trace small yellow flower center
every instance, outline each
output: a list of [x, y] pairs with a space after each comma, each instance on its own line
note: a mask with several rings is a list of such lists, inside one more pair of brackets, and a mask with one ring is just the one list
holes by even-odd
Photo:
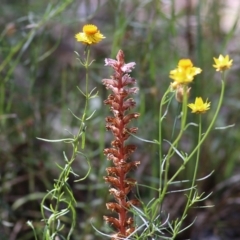
[[188, 68], [193, 67], [193, 64], [190, 59], [181, 59], [178, 64], [178, 67], [185, 68], [185, 69]]
[[83, 31], [85, 34], [92, 35], [98, 32], [98, 28], [94, 25], [86, 25], [83, 27]]

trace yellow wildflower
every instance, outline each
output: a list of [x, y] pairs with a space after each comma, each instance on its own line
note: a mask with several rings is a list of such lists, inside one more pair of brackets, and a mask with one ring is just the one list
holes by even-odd
[[78, 42], [80, 42], [91, 45], [99, 42], [103, 39], [105, 38], [105, 36], [101, 34], [96, 25], [88, 24], [83, 26], [83, 32], [81, 32], [75, 35], [75, 39], [76, 38]]
[[188, 104], [188, 107], [192, 109], [192, 113], [195, 113], [200, 114], [204, 113], [208, 110], [210, 109], [210, 102], [207, 102], [207, 99], [205, 103], [203, 101], [201, 97], [196, 97], [195, 102], [196, 103], [192, 103]]
[[200, 68], [194, 67], [193, 68], [193, 64], [190, 59], [181, 59], [178, 64], [178, 67], [170, 72], [170, 73], [169, 77], [175, 81], [175, 86], [177, 85], [188, 84], [192, 82], [194, 78], [194, 76], [200, 73], [201, 73], [202, 70]]
[[229, 56], [230, 55], [226, 55], [225, 58], [223, 55], [219, 55], [219, 57], [217, 58], [213, 58], [215, 63], [213, 66], [215, 69], [216, 67], [216, 71], [224, 71], [230, 68], [232, 65], [233, 60], [231, 59], [230, 61]]

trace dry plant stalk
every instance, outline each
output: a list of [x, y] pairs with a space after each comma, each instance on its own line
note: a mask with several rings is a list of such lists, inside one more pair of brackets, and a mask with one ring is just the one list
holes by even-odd
[[109, 79], [103, 79], [102, 81], [106, 88], [112, 91], [112, 92], [104, 102], [105, 104], [110, 106], [110, 110], [114, 115], [106, 118], [106, 129], [111, 131], [115, 139], [111, 143], [112, 148], [105, 148], [104, 153], [107, 157], [107, 159], [112, 161], [115, 167], [109, 167], [106, 169], [108, 176], [104, 177], [105, 181], [112, 186], [109, 191], [111, 195], [113, 195], [116, 202], [110, 202], [106, 204], [108, 209], [114, 211], [118, 214], [118, 218], [112, 217], [104, 216], [105, 221], [113, 225], [117, 232], [112, 237], [112, 239], [125, 238], [135, 230], [133, 218], [129, 214], [129, 209], [133, 206], [139, 205], [139, 201], [136, 199], [128, 200], [128, 195], [136, 183], [136, 179], [126, 177], [129, 171], [135, 169], [140, 163], [140, 161], [130, 161], [129, 156], [136, 150], [136, 146], [132, 144], [125, 144], [131, 133], [137, 133], [137, 127], [127, 127], [130, 121], [139, 117], [140, 113], [126, 113], [136, 105], [135, 101], [128, 95], [135, 94], [139, 89], [135, 87], [129, 87], [129, 85], [135, 84], [136, 80], [131, 78], [129, 74], [135, 66], [134, 61], [125, 65], [123, 51], [119, 50], [116, 59], [118, 60], [110, 59], [105, 59], [106, 66], [111, 66], [114, 70], [114, 75]]

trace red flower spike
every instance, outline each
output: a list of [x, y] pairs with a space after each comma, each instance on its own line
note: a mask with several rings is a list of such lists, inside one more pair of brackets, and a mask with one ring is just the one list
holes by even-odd
[[104, 216], [104, 219], [109, 223], [113, 225], [116, 230], [116, 233], [112, 235], [112, 239], [125, 238], [135, 230], [133, 218], [129, 216], [129, 210], [133, 205], [135, 206], [139, 205], [139, 201], [136, 199], [128, 200], [127, 196], [135, 185], [137, 180], [126, 177], [130, 171], [135, 169], [140, 163], [139, 161], [135, 161], [131, 162], [129, 159], [130, 155], [136, 150], [136, 146], [132, 144], [126, 144], [126, 140], [130, 137], [131, 134], [137, 132], [137, 128], [127, 126], [133, 119], [137, 119], [140, 115], [139, 113], [126, 113], [136, 105], [135, 101], [129, 95], [137, 93], [138, 88], [129, 86], [136, 83], [136, 80], [129, 75], [129, 74], [135, 66], [135, 62], [125, 63], [123, 51], [120, 50], [117, 55], [116, 59], [105, 59], [105, 65], [114, 68], [114, 73], [111, 79], [103, 79], [102, 82], [105, 87], [112, 92], [104, 102], [104, 104], [109, 105], [110, 111], [112, 112], [113, 116], [106, 117], [106, 129], [112, 132], [114, 138], [111, 143], [111, 148], [105, 148], [104, 153], [107, 157], [107, 159], [112, 161], [115, 167], [109, 167], [106, 169], [108, 176], [104, 177], [105, 181], [111, 185], [109, 192], [115, 199], [116, 203], [111, 202], [106, 204], [108, 209], [117, 213], [118, 214], [118, 218]]

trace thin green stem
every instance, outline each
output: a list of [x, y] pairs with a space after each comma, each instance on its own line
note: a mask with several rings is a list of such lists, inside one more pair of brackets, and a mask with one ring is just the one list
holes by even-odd
[[89, 100], [90, 97], [88, 91], [89, 79], [89, 75], [90, 57], [90, 48], [88, 45], [87, 50], [87, 55], [86, 60], [84, 66], [86, 70], [86, 76], [85, 93], [85, 105], [83, 115], [81, 121], [81, 126], [78, 133], [78, 135], [79, 137], [81, 133], [82, 139], [81, 148], [84, 149], [85, 147], [85, 132], [86, 128], [85, 126], [85, 122]]
[[221, 92], [217, 108], [211, 123], [210, 124], [206, 132], [202, 138], [202, 124], [201, 113], [199, 116], [199, 125], [198, 140], [198, 144], [191, 153], [185, 160], [184, 163], [178, 170], [174, 175], [168, 182], [167, 185], [169, 185], [175, 178], [178, 174], [180, 172], [193, 156], [196, 151], [196, 160], [192, 182], [186, 205], [183, 213], [181, 218], [176, 226], [176, 230], [175, 228], [173, 234], [173, 239], [177, 236], [181, 227], [182, 223], [186, 216], [188, 210], [192, 205], [194, 202], [193, 193], [195, 189], [195, 185], [196, 181], [200, 154], [200, 148], [202, 144], [205, 140], [206, 138], [209, 134], [216, 120], [223, 102], [225, 86], [225, 74], [223, 71], [222, 76], [222, 81]]
[[203, 143], [209, 134], [212, 129], [213, 126], [216, 120], [219, 113], [220, 109], [222, 105], [224, 95], [225, 87], [225, 76], [223, 72], [222, 75], [223, 79], [221, 82], [222, 86], [221, 87], [221, 92], [217, 108], [212, 120], [208, 128], [205, 133], [201, 139], [198, 143], [198, 144], [191, 153], [185, 160], [181, 167], [180, 167], [168, 182], [167, 185], [169, 185], [177, 176], [185, 167], [185, 166], [188, 162], [193, 156]]
[[171, 138], [171, 142], [173, 140], [176, 127], [177, 121], [179, 118], [179, 114], [181, 114], [181, 105], [182, 104], [178, 103], [177, 112], [177, 114], [174, 120], [173, 128]]
[[[194, 191], [194, 187], [196, 182], [197, 174], [199, 163], [200, 151], [200, 147], [197, 149], [196, 160], [193, 176], [190, 191], [189, 193], [187, 202], [182, 215], [176, 228], [174, 232], [173, 239], [177, 236], [181, 227], [182, 223], [184, 220], [186, 216], [188, 210], [192, 205], [193, 204], [192, 199], [193, 201], [192, 196]], [[202, 130], [202, 121], [201, 114], [199, 114], [199, 125], [198, 138], [198, 142], [202, 141], [201, 140]]]
[[[155, 201], [159, 203], [159, 208], [161, 208], [162, 202], [164, 199], [168, 186], [167, 181], [168, 183], [168, 175], [170, 164], [170, 160], [172, 156], [175, 152], [174, 148], [175, 148], [182, 136], [185, 128], [187, 115], [187, 86], [184, 86], [184, 88], [183, 93], [184, 91], [183, 99], [181, 117], [181, 126], [179, 134], [171, 145], [166, 156], [166, 159], [162, 159], [162, 130], [162, 124], [163, 116], [162, 107], [166, 97], [166, 94], [170, 91], [170, 87], [168, 90], [164, 95], [163, 98], [164, 100], [162, 104], [162, 101], [160, 105], [159, 118], [159, 154], [160, 162], [159, 191], [159, 196], [157, 201]], [[154, 214], [155, 217], [159, 209], [156, 208], [156, 210]]]
[[[86, 97], [85, 101], [85, 105], [83, 115], [81, 121], [80, 127], [77, 136], [74, 138], [73, 143], [73, 152], [71, 158], [69, 162], [67, 162], [66, 169], [64, 169], [60, 175], [59, 180], [57, 186], [57, 191], [56, 195], [57, 197], [57, 201], [55, 207], [56, 212], [59, 208], [59, 204], [61, 200], [59, 197], [59, 195], [60, 197], [63, 190], [62, 190], [64, 186], [63, 181], [65, 183], [68, 179], [69, 173], [70, 175], [71, 166], [76, 157], [78, 150], [79, 137], [82, 136], [82, 144], [81, 146], [83, 150], [85, 147], [85, 122], [88, 105], [89, 97], [88, 89], [89, 75], [88, 71], [89, 67], [90, 51], [90, 47], [88, 47], [87, 50], [87, 55], [86, 60], [84, 66], [86, 70], [86, 76], [85, 93], [85, 97]], [[56, 220], [56, 216], [53, 218], [55, 218], [53, 222], [53, 232], [55, 232], [56, 231], [55, 226]]]
[[[91, 65], [90, 60], [90, 48], [88, 45], [87, 49], [87, 53], [85, 61], [81, 63], [86, 68], [86, 78], [85, 93], [83, 93], [85, 97], [85, 104], [79, 128], [78, 133], [70, 143], [72, 144], [72, 154], [70, 160], [69, 160], [64, 153], [66, 164], [64, 168], [60, 167], [62, 171], [61, 172], [59, 177], [57, 181], [54, 185], [54, 189], [47, 194], [47, 196], [51, 196], [51, 199], [55, 200], [55, 204], [51, 206], [53, 217], [48, 219], [48, 230], [51, 235], [56, 234], [59, 230], [57, 227], [58, 220], [60, 217], [59, 213], [61, 213], [59, 210], [61, 202], [67, 203], [67, 209], [72, 213], [72, 217], [71, 232], [70, 230], [66, 239], [69, 240], [73, 229], [75, 225], [76, 216], [75, 209], [73, 206], [76, 202], [71, 190], [68, 185], [67, 180], [68, 182], [69, 175], [72, 171], [72, 164], [76, 157], [79, 152], [78, 148], [79, 144], [80, 137], [82, 137], [82, 142], [81, 146], [83, 150], [85, 146], [85, 124], [87, 113], [88, 105], [91, 94], [92, 93], [88, 93], [89, 74], [88, 70], [90, 65]], [[41, 210], [43, 215], [43, 208], [46, 198], [44, 198], [41, 205]], [[91, 167], [88, 161], [89, 171], [83, 179], [85, 179], [89, 173], [91, 168]], [[84, 154], [80, 153], [84, 156]]]
[[165, 99], [167, 95], [167, 93], [166, 91], [162, 98], [162, 100], [160, 104], [159, 117], [159, 163], [160, 161], [159, 168], [159, 175], [160, 173], [159, 180], [159, 187], [161, 190], [162, 186], [162, 159], [163, 161], [162, 156], [163, 156], [162, 153], [162, 119], [163, 121], [162, 116], [163, 106], [163, 102]]
[[175, 152], [174, 148], [175, 148], [182, 136], [185, 128], [187, 115], [187, 92], [186, 90], [187, 88], [188, 87], [184, 86], [184, 91], [182, 107], [181, 120], [181, 126], [180, 131], [177, 137], [170, 147], [166, 156], [166, 164], [164, 172], [164, 182], [165, 184], [163, 190], [159, 192], [160, 204], [162, 201], [166, 193], [168, 186], [166, 183], [168, 182], [168, 175], [170, 163], [170, 160], [173, 155]]
[[[195, 186], [196, 179], [198, 168], [199, 163], [200, 151], [200, 147], [197, 149], [196, 160], [194, 172], [192, 183], [190, 194], [191, 197], [191, 195], [193, 190], [194, 184]], [[202, 141], [201, 140], [202, 130], [202, 121], [201, 114], [199, 114], [199, 125], [198, 138], [198, 142]]]
[[163, 155], [162, 150], [163, 152], [162, 145], [162, 123], [165, 117], [163, 113], [163, 107], [166, 103], [167, 101], [167, 97], [170, 91], [170, 88], [168, 88], [168, 89], [163, 96], [160, 104], [159, 111], [159, 143], [159, 188], [161, 192], [162, 186], [162, 179], [163, 171], [162, 167], [163, 163], [163, 158], [162, 160]]

